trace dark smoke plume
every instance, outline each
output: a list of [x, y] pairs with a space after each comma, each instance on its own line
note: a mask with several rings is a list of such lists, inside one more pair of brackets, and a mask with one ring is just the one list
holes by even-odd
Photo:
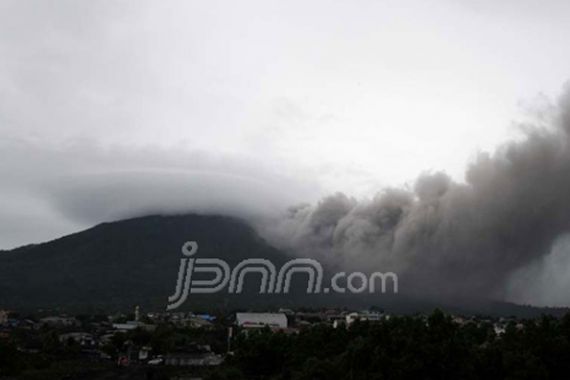
[[502, 298], [507, 279], [514, 271], [533, 263], [548, 254], [557, 238], [570, 231], [570, 91], [566, 91], [555, 110], [547, 122], [524, 126], [524, 139], [501, 146], [494, 154], [480, 154], [467, 169], [464, 183], [455, 182], [443, 173], [430, 173], [420, 176], [412, 189], [386, 189], [371, 200], [358, 201], [340, 193], [325, 198], [315, 206], [305, 205], [294, 208], [272, 228], [264, 228], [266, 236], [275, 243], [303, 255], [316, 256], [358, 270], [392, 270], [401, 277], [401, 290], [428, 292], [444, 294]]

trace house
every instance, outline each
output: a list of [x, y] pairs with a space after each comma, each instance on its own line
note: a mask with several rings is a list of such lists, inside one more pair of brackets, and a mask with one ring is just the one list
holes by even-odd
[[268, 327], [272, 329], [286, 329], [288, 324], [286, 315], [283, 313], [236, 313], [236, 323], [239, 327], [248, 329], [255, 328], [259, 328]]
[[119, 330], [124, 332], [137, 329], [139, 327], [140, 327], [139, 323], [132, 321], [130, 321], [126, 323], [113, 323], [112, 325], [113, 329]]
[[115, 329], [124, 332], [134, 330], [138, 328], [139, 328], [146, 331], [153, 331], [157, 328], [156, 327], [155, 325], [146, 324], [141, 322], [135, 321], [128, 321], [125, 323], [113, 323], [112, 325], [113, 329]]
[[212, 323], [216, 320], [216, 317], [209, 314], [198, 314], [193, 316], [195, 318], [201, 319]]
[[209, 329], [213, 328], [214, 324], [209, 321], [201, 318], [195, 317], [191, 317], [186, 320], [185, 325], [194, 328], [200, 328]]
[[378, 312], [372, 311], [364, 311], [360, 312], [354, 312], [350, 313], [345, 316], [347, 326], [348, 325], [350, 325], [356, 321], [356, 320], [363, 321], [377, 322], [381, 320], [383, 316], [383, 314]]

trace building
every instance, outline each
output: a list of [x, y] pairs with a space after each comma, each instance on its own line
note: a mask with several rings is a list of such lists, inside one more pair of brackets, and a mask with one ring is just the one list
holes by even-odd
[[286, 329], [288, 325], [287, 318], [284, 313], [236, 313], [236, 323], [239, 327], [246, 328], [259, 328], [268, 327], [272, 329]]
[[125, 323], [113, 323], [112, 325], [113, 329], [119, 330], [122, 331], [127, 331], [134, 330], [138, 328], [142, 325], [135, 321], [129, 321]]
[[135, 321], [128, 321], [125, 323], [113, 323], [112, 325], [113, 329], [115, 329], [124, 332], [134, 330], [138, 328], [139, 328], [146, 331], [154, 331], [156, 327], [155, 325], [147, 324], [141, 322]]
[[349, 314], [345, 317], [347, 326], [348, 325], [350, 325], [356, 321], [356, 320], [363, 321], [377, 322], [381, 320], [383, 316], [383, 314], [378, 312], [372, 311], [363, 311], [361, 312], [354, 312]]
[[190, 317], [192, 318], [188, 318], [185, 322], [185, 325], [194, 328], [198, 328], [211, 329], [215, 326], [210, 321], [195, 317]]

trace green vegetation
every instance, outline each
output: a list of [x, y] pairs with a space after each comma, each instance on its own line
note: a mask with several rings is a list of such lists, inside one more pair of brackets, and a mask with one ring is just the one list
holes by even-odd
[[504, 333], [500, 335], [495, 334], [493, 324], [486, 322], [471, 322], [461, 325], [454, 322], [450, 316], [436, 310], [429, 318], [411, 317], [395, 317], [379, 323], [357, 322], [348, 329], [341, 328], [335, 329], [327, 325], [316, 325], [297, 334], [274, 333], [268, 330], [254, 331], [247, 335], [241, 335], [234, 343], [235, 355], [226, 361], [225, 367], [212, 374], [210, 379], [273, 379], [277, 380], [396, 379], [567, 379], [570, 371], [570, 314], [559, 320], [551, 317], [525, 321], [519, 324], [514, 322], [508, 323]]

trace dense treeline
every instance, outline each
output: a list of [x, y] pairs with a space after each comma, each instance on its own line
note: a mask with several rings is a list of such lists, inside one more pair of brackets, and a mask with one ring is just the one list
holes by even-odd
[[560, 319], [548, 317], [516, 323], [509, 322], [504, 333], [497, 335], [491, 323], [483, 322], [455, 323], [450, 316], [437, 311], [427, 318], [413, 317], [394, 317], [379, 323], [362, 322], [353, 324], [350, 328], [333, 328], [327, 325], [316, 325], [297, 334], [274, 333], [268, 330], [256, 331], [247, 335], [240, 335], [234, 343], [235, 355], [226, 362], [226, 367], [210, 375], [210, 379], [294, 379], [299, 380], [372, 379], [567, 379], [570, 375], [570, 314]]

